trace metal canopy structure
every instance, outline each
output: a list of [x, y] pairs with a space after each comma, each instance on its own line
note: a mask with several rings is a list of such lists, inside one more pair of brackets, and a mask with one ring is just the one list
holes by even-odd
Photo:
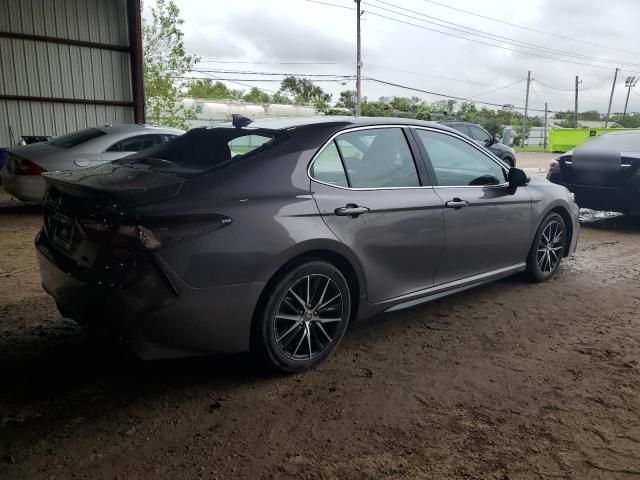
[[144, 123], [144, 102], [140, 0], [0, 0], [0, 147], [14, 147], [22, 135], [57, 135], [92, 126], [108, 123]]

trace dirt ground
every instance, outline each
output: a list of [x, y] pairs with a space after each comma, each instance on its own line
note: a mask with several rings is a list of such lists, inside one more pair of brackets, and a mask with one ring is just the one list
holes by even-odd
[[[566, 260], [556, 278], [544, 284], [529, 284], [517, 276], [425, 305], [352, 325], [336, 354], [315, 371], [293, 376], [268, 375], [256, 369], [245, 355], [142, 363], [116, 345], [89, 337], [71, 321], [62, 319], [40, 287], [32, 243], [40, 224], [39, 209], [22, 206], [0, 193], [0, 479], [126, 478], [283, 479], [625, 479], [640, 478], [640, 227], [623, 217], [585, 213], [577, 255]], [[549, 156], [535, 160], [520, 154], [534, 168], [547, 167]]]

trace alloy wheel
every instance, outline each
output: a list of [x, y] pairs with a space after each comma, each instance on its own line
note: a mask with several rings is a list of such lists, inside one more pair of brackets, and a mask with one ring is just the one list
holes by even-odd
[[340, 324], [344, 319], [344, 304], [341, 291], [336, 283], [326, 275], [320, 274], [312, 274], [300, 278], [288, 288], [277, 307], [273, 324], [275, 342], [281, 352], [290, 359], [297, 360], [307, 360], [323, 352], [332, 342], [338, 333]]
[[540, 237], [536, 254], [536, 259], [538, 267], [543, 274], [548, 275], [552, 273], [557, 267], [562, 257], [564, 248], [564, 227], [556, 220], [551, 220], [544, 228]]

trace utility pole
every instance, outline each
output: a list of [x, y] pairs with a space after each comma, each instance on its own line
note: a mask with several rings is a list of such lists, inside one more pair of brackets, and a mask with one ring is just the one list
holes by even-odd
[[544, 105], [545, 110], [544, 115], [543, 136], [543, 147], [546, 151], [547, 145], [547, 135], [548, 115], [548, 103], [545, 102], [545, 107]]
[[521, 146], [524, 147], [525, 143], [526, 130], [527, 126], [528, 105], [531, 77], [531, 71], [528, 71], [527, 82], [526, 94], [525, 101], [525, 106], [523, 123], [522, 130], [522, 137]]
[[361, 70], [362, 66], [361, 55], [361, 0], [355, 0], [357, 8], [356, 7], [357, 21], [357, 54], [356, 77], [356, 116], [361, 116]]
[[574, 128], [578, 128], [578, 87], [580, 82], [579, 80], [579, 76], [575, 76], [575, 102], [574, 123]]
[[610, 116], [611, 109], [614, 92], [617, 79], [617, 75], [619, 70], [617, 67], [615, 70], [613, 82], [611, 90], [608, 108], [607, 115], [605, 120], [605, 124], [604, 128], [607, 128]]
[[629, 76], [628, 78], [627, 76], [625, 83], [625, 87], [628, 88], [623, 115], [622, 117], [622, 121], [623, 123], [626, 115], [630, 92], [633, 87], [635, 87], [635, 86], [639, 79], [640, 81], [640, 77], [633, 76]]

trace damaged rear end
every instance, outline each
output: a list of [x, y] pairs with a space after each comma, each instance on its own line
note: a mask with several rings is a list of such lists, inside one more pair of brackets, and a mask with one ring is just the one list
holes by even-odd
[[[223, 177], [225, 167], [240, 160], [231, 154], [228, 143], [240, 130], [222, 129], [217, 138], [209, 132], [187, 134], [167, 144], [117, 161], [91, 168], [45, 175], [44, 224], [35, 241], [44, 289], [53, 296], [63, 315], [124, 340], [143, 358], [162, 358], [193, 355], [213, 351], [240, 351], [246, 349], [248, 340], [231, 324], [220, 324], [215, 332], [202, 319], [207, 316], [231, 315], [230, 307], [253, 295], [254, 286], [230, 288], [226, 286], [192, 285], [176, 272], [176, 266], [171, 264], [172, 252], [189, 250], [189, 241], [211, 237], [215, 242], [215, 232], [232, 224], [232, 218], [217, 210], [221, 205], [204, 205], [189, 198], [189, 182], [203, 183], [203, 177]], [[192, 147], [194, 143], [207, 153], [198, 156]]]

